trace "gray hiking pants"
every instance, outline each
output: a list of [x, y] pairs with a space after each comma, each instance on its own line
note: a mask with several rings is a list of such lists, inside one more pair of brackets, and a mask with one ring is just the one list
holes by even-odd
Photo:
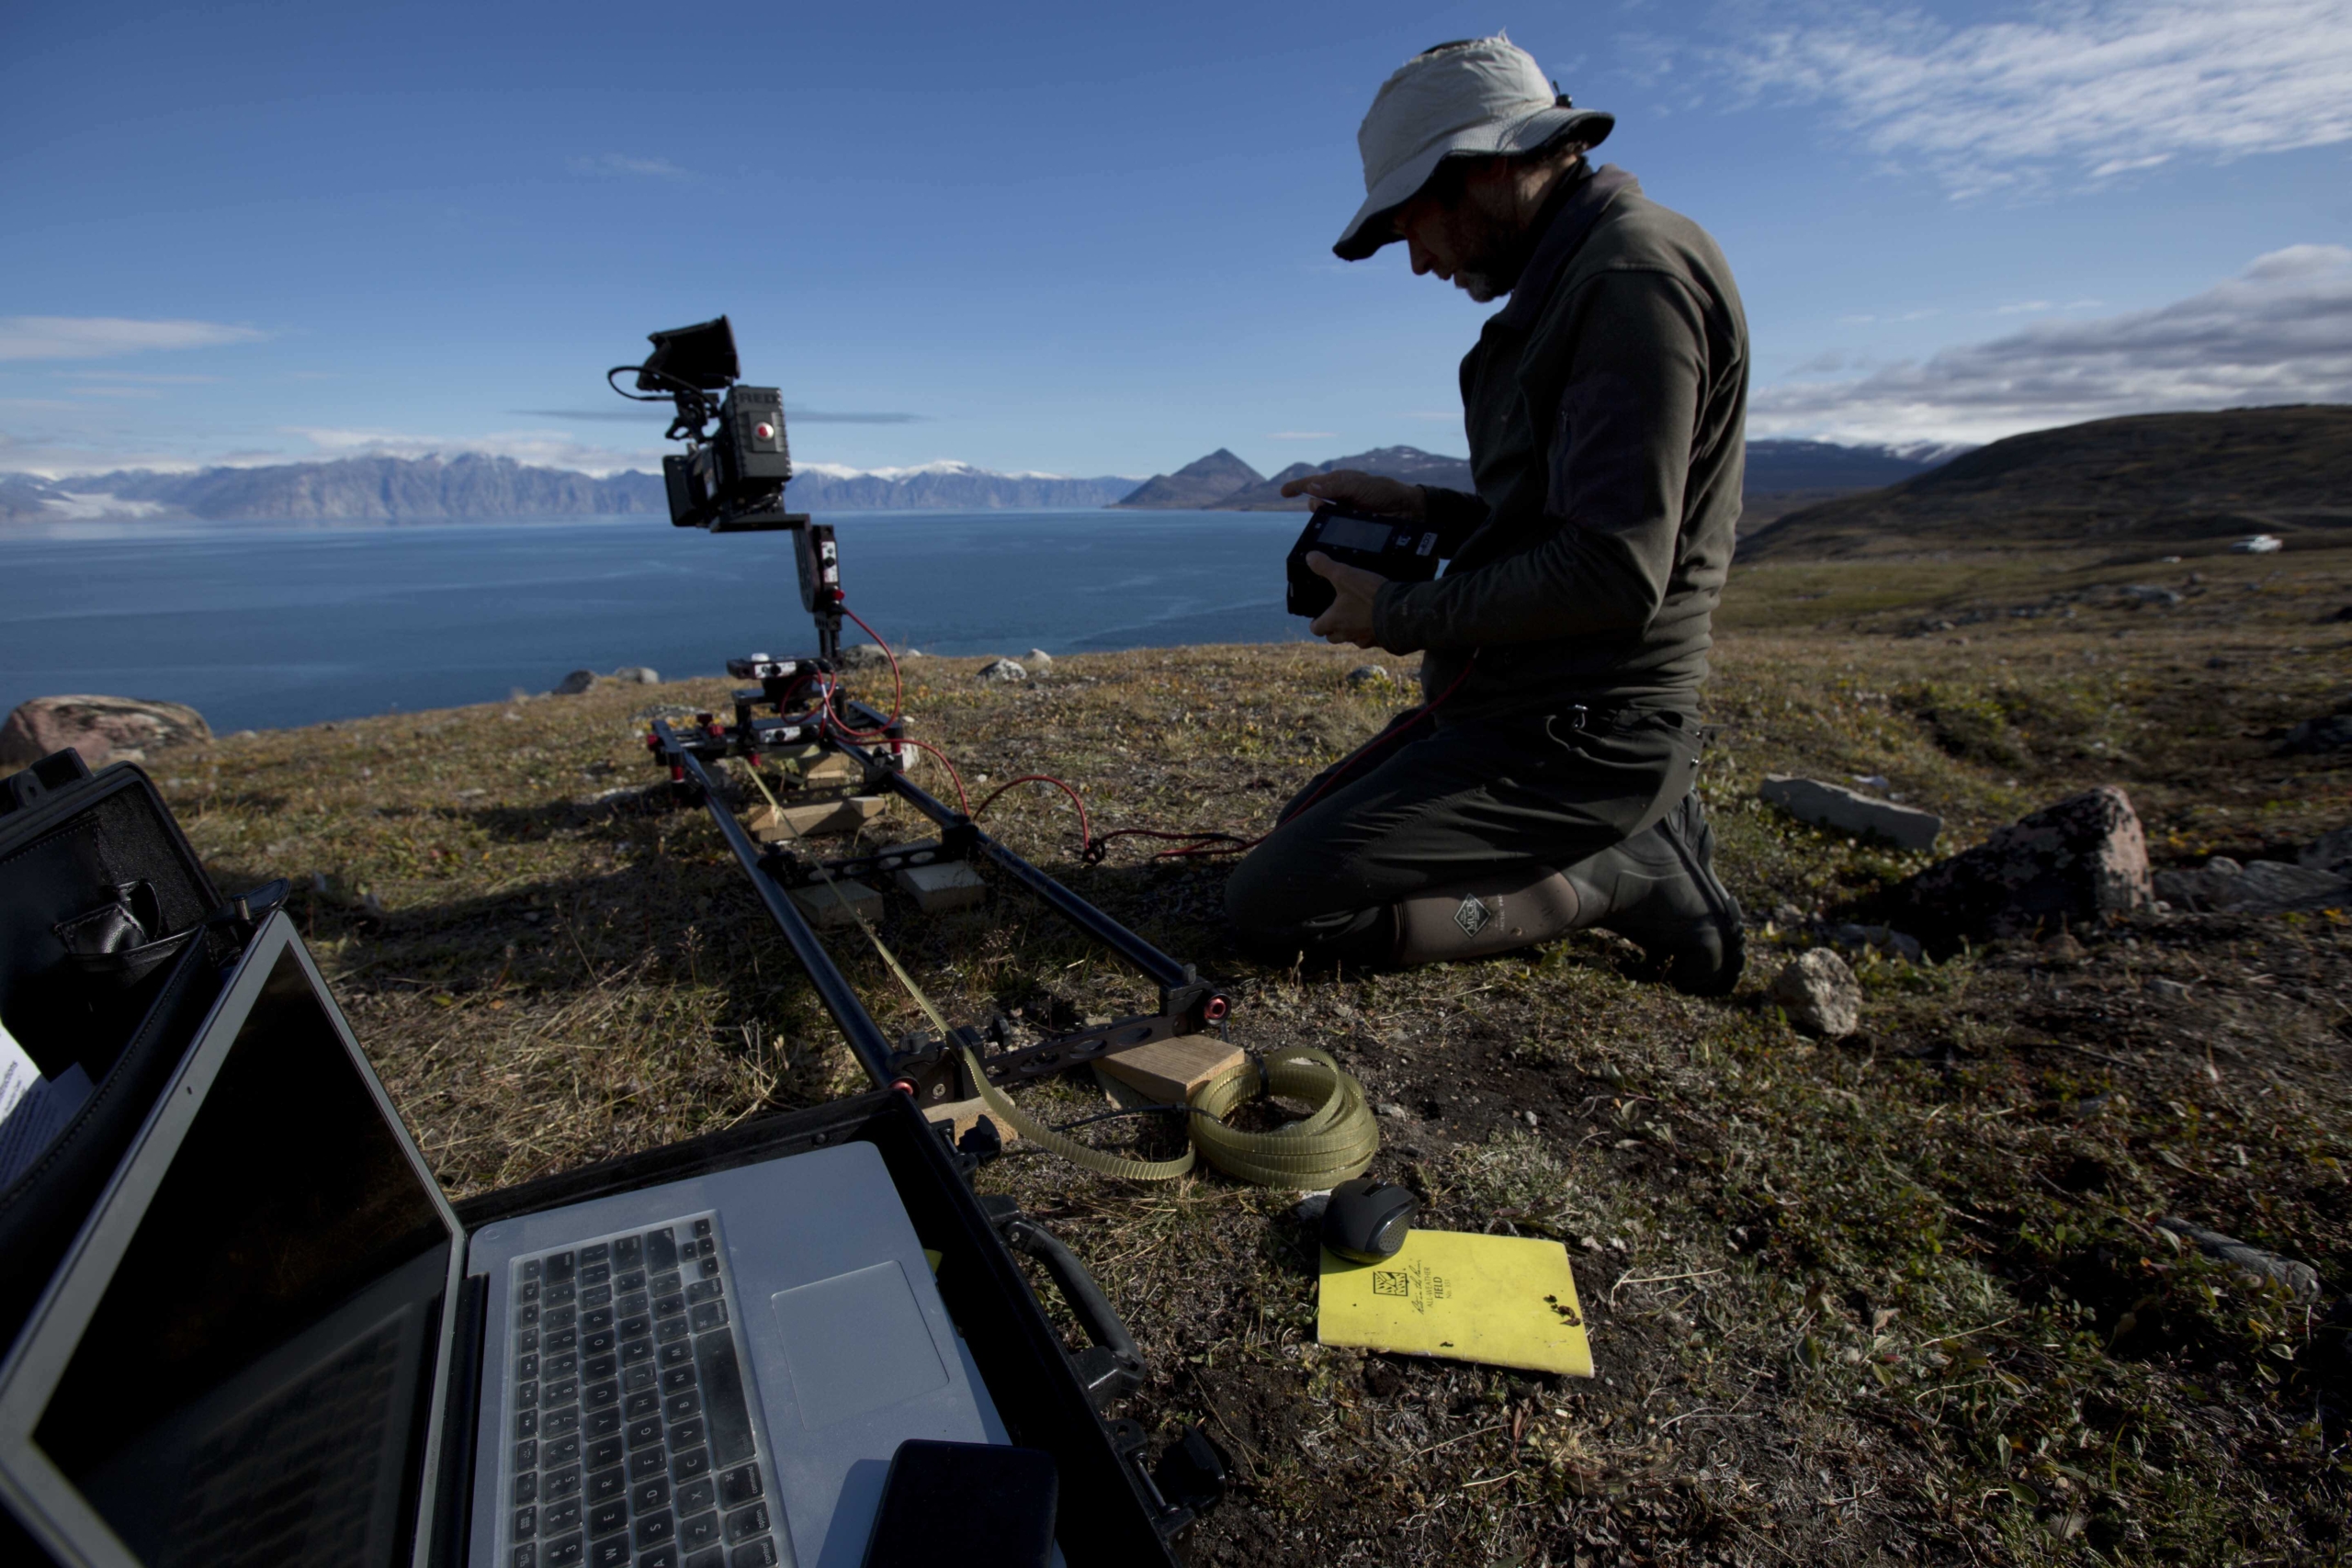
[[1318, 776], [1283, 808], [1277, 829], [1237, 864], [1227, 884], [1227, 908], [1245, 943], [1270, 962], [1385, 959], [1391, 905], [1483, 878], [1565, 868], [1650, 829], [1693, 786], [1700, 750], [1701, 730], [1689, 712], [1653, 707], [1561, 713], [1435, 727], [1421, 708], [1399, 716], [1375, 740]]

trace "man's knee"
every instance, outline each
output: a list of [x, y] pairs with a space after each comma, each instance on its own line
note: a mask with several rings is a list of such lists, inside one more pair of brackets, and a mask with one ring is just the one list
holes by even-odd
[[1227, 912], [1244, 946], [1262, 957], [1283, 963], [1303, 954], [1310, 958], [1337, 957], [1356, 960], [1385, 955], [1394, 940], [1386, 905], [1356, 908], [1330, 880], [1315, 875], [1308, 864], [1269, 845], [1261, 845], [1235, 866], [1226, 887]]

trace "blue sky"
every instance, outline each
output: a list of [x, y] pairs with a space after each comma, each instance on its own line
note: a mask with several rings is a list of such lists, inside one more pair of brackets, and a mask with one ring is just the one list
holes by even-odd
[[1915, 8], [1792, 4], [1351, 4], [1122, 7], [795, 5], [699, 11], [622, 5], [6, 6], [0, 27], [0, 468], [50, 472], [474, 449], [600, 470], [653, 461], [660, 428], [603, 390], [602, 370], [639, 355], [646, 331], [730, 312], [751, 378], [784, 387], [799, 458], [872, 468], [953, 457], [1002, 469], [1148, 474], [1226, 446], [1263, 469], [1395, 442], [1462, 451], [1453, 368], [1487, 312], [1388, 252], [1349, 266], [1328, 249], [1362, 191], [1353, 131], [1381, 79], [1420, 47], [1505, 28], [1583, 104], [1620, 116], [1601, 154], [1719, 237], [1743, 287], [1756, 346], [1754, 434], [1900, 441], [1969, 439], [2138, 409], [2352, 399], [2352, 0], [2099, 0]]

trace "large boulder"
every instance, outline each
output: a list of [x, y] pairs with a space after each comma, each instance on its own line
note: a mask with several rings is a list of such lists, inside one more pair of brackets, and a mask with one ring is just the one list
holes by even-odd
[[72, 747], [92, 769], [115, 761], [142, 761], [150, 751], [175, 745], [211, 739], [211, 731], [196, 709], [177, 703], [103, 695], [74, 694], [34, 698], [18, 705], [0, 728], [0, 770], [19, 769], [51, 752]]
[[2061, 801], [1994, 833], [1984, 843], [1928, 868], [1892, 889], [1883, 901], [1892, 922], [1920, 936], [1940, 951], [1962, 942], [2025, 935], [2148, 908], [2154, 902], [2143, 830], [2125, 792], [2108, 784]]
[[999, 658], [979, 668], [978, 678], [985, 682], [1003, 683], [1022, 682], [1028, 678], [1028, 672], [1021, 663], [1009, 659]]
[[2352, 826], [2331, 830], [2298, 852], [2297, 863], [2307, 868], [2335, 872], [2342, 875], [2352, 870]]

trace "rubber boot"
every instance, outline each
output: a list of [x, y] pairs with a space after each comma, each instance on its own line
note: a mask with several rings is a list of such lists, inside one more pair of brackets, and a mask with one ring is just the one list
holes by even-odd
[[1544, 942], [1591, 921], [1579, 919], [1583, 904], [1576, 887], [1557, 871], [1543, 870], [1480, 880], [1407, 899], [1393, 906], [1396, 924], [1395, 963], [1405, 964], [1477, 958]]
[[1740, 907], [1712, 872], [1713, 833], [1695, 793], [1691, 793], [1652, 829], [1567, 869], [1562, 875], [1574, 889], [1581, 909], [1578, 923], [1607, 929], [1640, 945], [1676, 989], [1697, 996], [1724, 996], [1735, 987], [1744, 967], [1745, 946]]

